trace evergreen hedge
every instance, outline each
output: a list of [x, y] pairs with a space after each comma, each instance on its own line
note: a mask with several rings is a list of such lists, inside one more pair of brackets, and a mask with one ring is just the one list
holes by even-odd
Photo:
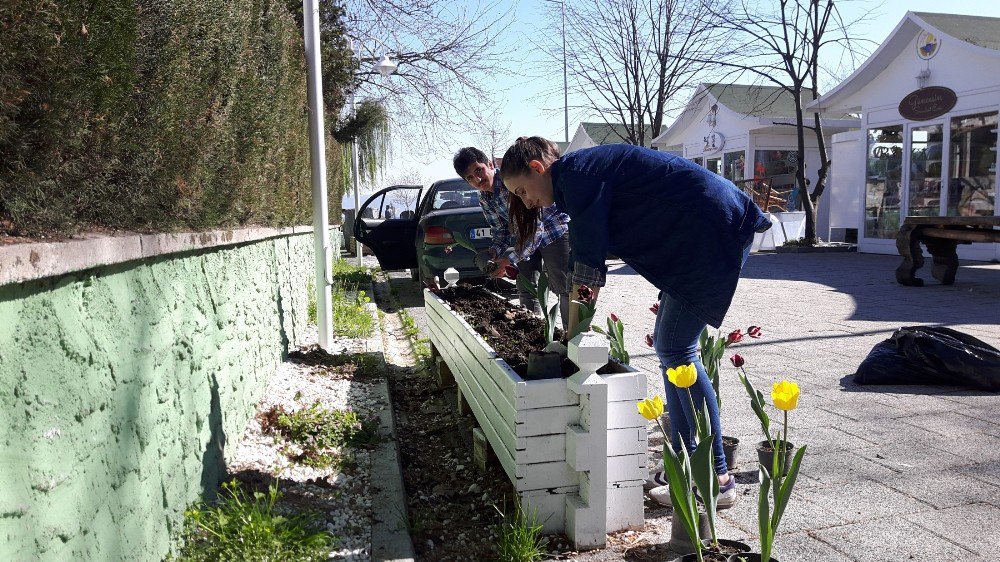
[[[7, 0], [0, 5], [0, 234], [31, 234], [74, 231], [96, 226], [135, 230], [165, 230], [253, 225], [306, 224], [312, 222], [305, 63], [301, 30], [292, 1], [277, 0]], [[341, 150], [328, 140], [330, 178], [339, 178]], [[331, 220], [340, 222], [340, 192], [331, 189]]]

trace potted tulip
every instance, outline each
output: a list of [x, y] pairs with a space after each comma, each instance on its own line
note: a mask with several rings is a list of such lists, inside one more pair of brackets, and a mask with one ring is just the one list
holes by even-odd
[[[739, 377], [750, 399], [752, 408], [760, 423], [765, 439], [756, 444], [756, 450], [758, 458], [758, 462], [761, 466], [770, 467], [774, 466], [775, 472], [780, 465], [782, 475], [786, 475], [791, 467], [791, 461], [796, 446], [785, 438], [781, 438], [780, 431], [777, 438], [772, 436], [770, 428], [770, 418], [766, 410], [766, 402], [763, 394], [752, 385], [746, 372], [742, 358], [737, 353], [731, 360], [740, 370]], [[780, 461], [779, 466], [774, 463]]]
[[[722, 401], [720, 389], [720, 370], [721, 362], [727, 348], [743, 341], [744, 337], [756, 339], [762, 337], [762, 327], [754, 325], [747, 327], [746, 335], [739, 329], [730, 332], [724, 339], [721, 335], [721, 330], [716, 336], [710, 335], [707, 326], [699, 338], [699, 352], [707, 373], [715, 391], [720, 412], [722, 408]], [[727, 465], [731, 468], [736, 466], [739, 443], [739, 439], [733, 436], [723, 435], [722, 439]], [[742, 367], [742, 357], [737, 354], [741, 362], [737, 367]]]
[[763, 398], [761, 393], [752, 387], [743, 372], [740, 377], [751, 396], [751, 407], [758, 416], [776, 454], [772, 457], [770, 465], [760, 464], [761, 479], [758, 506], [758, 519], [761, 547], [761, 553], [736, 554], [729, 557], [729, 562], [779, 562], [771, 556], [776, 531], [790, 498], [800, 467], [802, 459], [807, 447], [803, 445], [793, 456], [786, 475], [783, 469], [791, 448], [780, 445], [788, 442], [788, 412], [796, 408], [800, 392], [796, 383], [785, 380], [773, 384], [771, 393], [774, 406], [783, 412], [783, 426], [776, 436], [771, 437], [769, 431], [769, 419], [763, 411]]
[[[695, 416], [697, 443], [694, 452], [689, 455], [685, 447], [681, 447], [680, 455], [674, 452], [668, 440], [663, 448], [664, 471], [667, 475], [671, 503], [674, 510], [670, 546], [675, 551], [691, 548], [694, 552], [680, 559], [703, 562], [705, 548], [722, 549], [716, 532], [717, 500], [720, 487], [714, 465], [712, 449], [713, 441], [706, 407], [696, 408], [690, 388], [697, 379], [697, 371], [693, 363], [666, 370], [668, 381], [679, 388], [685, 389]], [[665, 436], [668, 435], [661, 423], [664, 402], [657, 396], [638, 403], [639, 412], [645, 418], [656, 422]], [[693, 488], [698, 490], [705, 512], [699, 509]], [[711, 540], [701, 541], [706, 522]]]

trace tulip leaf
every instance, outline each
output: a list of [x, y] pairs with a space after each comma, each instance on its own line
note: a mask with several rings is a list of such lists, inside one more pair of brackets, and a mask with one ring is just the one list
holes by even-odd
[[795, 482], [798, 474], [801, 462], [807, 446], [803, 445], [796, 453], [793, 458], [789, 472], [787, 476], [782, 482], [780, 488], [775, 496], [774, 503], [774, 513], [771, 518], [771, 527], [776, 529], [787, 505]]
[[752, 409], [758, 418], [767, 441], [773, 441], [770, 431], [770, 419], [765, 409], [766, 402], [762, 393], [755, 388], [744, 373], [740, 373], [739, 377], [750, 399]]
[[761, 473], [760, 490], [758, 504], [758, 523], [760, 536], [761, 550], [761, 560], [770, 560], [770, 554], [772, 549], [774, 534], [771, 526], [770, 509], [768, 498], [771, 485], [771, 480], [770, 475], [764, 466], [760, 465]]
[[691, 457], [692, 478], [700, 494], [705, 507], [713, 543], [717, 543], [716, 525], [717, 505], [717, 499], [719, 492], [719, 486], [718, 479], [714, 465], [713, 446], [714, 439], [711, 434], [705, 439], [700, 442]]

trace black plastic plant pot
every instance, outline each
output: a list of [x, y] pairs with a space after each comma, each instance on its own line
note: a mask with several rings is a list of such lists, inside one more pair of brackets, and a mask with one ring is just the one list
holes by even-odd
[[740, 440], [735, 437], [727, 436], [723, 435], [722, 439], [725, 458], [728, 468], [731, 470], [736, 467], [738, 455], [738, 451]]
[[[756, 449], [760, 465], [766, 468], [770, 473], [772, 470], [775, 452], [771, 448], [771, 443], [765, 440], [758, 443]], [[780, 441], [779, 448], [784, 448], [784, 465], [782, 475], [786, 475], [790, 469], [793, 456], [795, 452], [795, 444], [791, 442]]]
[[[729, 556], [727, 562], [762, 562], [761, 553], [741, 553], [739, 554], [734, 554]], [[769, 562], [780, 562], [775, 558], [770, 556]]]
[[558, 352], [533, 351], [528, 354], [527, 374], [523, 377], [526, 380], [538, 380], [554, 378], [558, 378], [562, 376], [561, 365], [562, 358]]
[[751, 546], [743, 542], [729, 539], [719, 539], [718, 542], [721, 547], [717, 550], [713, 547], [711, 539], [702, 539], [703, 548], [703, 552], [718, 552], [727, 556], [739, 553], [746, 553], [752, 550]]

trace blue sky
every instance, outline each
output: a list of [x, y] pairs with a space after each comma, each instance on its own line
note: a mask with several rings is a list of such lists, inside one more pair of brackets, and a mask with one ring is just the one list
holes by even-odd
[[[509, 53], [506, 66], [507, 76], [498, 77], [495, 84], [490, 84], [503, 98], [497, 106], [502, 122], [509, 123], [512, 138], [523, 135], [539, 135], [555, 140], [564, 140], [562, 66], [531, 47], [541, 34], [549, 18], [548, 4], [542, 0], [521, 0], [503, 5], [501, 11], [511, 6], [512, 24], [501, 37], [501, 52]], [[950, 13], [1000, 17], [1000, 2], [992, 0], [886, 0], [881, 2], [871, 1], [842, 2], [839, 7], [846, 19], [851, 20], [864, 13], [871, 12], [870, 20], [854, 28], [853, 35], [879, 43], [886, 38], [907, 11], [945, 12]], [[394, 135], [394, 147], [390, 165], [384, 170], [383, 181], [376, 189], [386, 186], [406, 172], [415, 172], [426, 185], [434, 181], [455, 176], [450, 160], [453, 153], [462, 146], [475, 144], [475, 134], [471, 131], [457, 134], [455, 141], [444, 143], [430, 154], [412, 154], [402, 148], [400, 135]], [[580, 121], [598, 120], [599, 116], [570, 111], [570, 137]], [[353, 194], [344, 198], [344, 208], [354, 208]], [[493, 107], [483, 107], [483, 113], [490, 113]], [[570, 91], [570, 107], [575, 104]], [[362, 202], [368, 190], [362, 189]]]

